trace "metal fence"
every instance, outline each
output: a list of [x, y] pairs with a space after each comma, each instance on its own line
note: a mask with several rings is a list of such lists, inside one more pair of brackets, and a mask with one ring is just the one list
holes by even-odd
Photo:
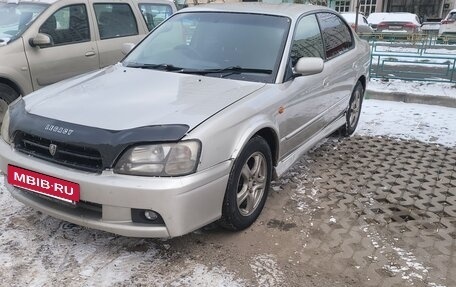
[[377, 34], [359, 35], [368, 41], [371, 47], [370, 78], [397, 79], [413, 81], [420, 81], [443, 82], [456, 83], [456, 37], [440, 37], [436, 35], [422, 34], [377, 33]]

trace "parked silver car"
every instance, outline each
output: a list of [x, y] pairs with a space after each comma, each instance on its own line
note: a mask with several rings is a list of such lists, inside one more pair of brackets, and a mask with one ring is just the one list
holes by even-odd
[[441, 25], [439, 31], [439, 36], [449, 36], [455, 38], [456, 38], [456, 9], [452, 9], [448, 14], [441, 22]]
[[353, 29], [357, 28], [357, 33], [366, 34], [372, 34], [374, 31], [370, 26], [365, 16], [361, 14], [358, 14], [358, 19], [357, 23], [358, 23], [357, 27], [355, 26], [356, 20], [356, 13], [341, 13], [341, 14], [347, 22]]
[[375, 31], [381, 33], [394, 33], [407, 34], [421, 32], [421, 25], [419, 17], [415, 14], [402, 12], [393, 12], [387, 13], [379, 12], [377, 13], [371, 13], [367, 19], [370, 24]]
[[3, 122], [0, 144], [0, 169], [5, 173], [7, 188], [16, 199], [44, 213], [70, 222], [127, 236], [148, 237], [172, 237], [182, 235], [215, 221], [232, 230], [241, 230], [251, 225], [259, 215], [265, 203], [272, 178], [280, 176], [305, 152], [326, 136], [339, 129], [345, 135], [351, 135], [357, 126], [366, 85], [369, 61], [369, 45], [357, 36], [335, 11], [323, 7], [293, 4], [278, 5], [238, 4], [213, 4], [185, 9], [172, 16], [145, 38], [122, 62], [106, 69], [76, 77], [42, 89], [10, 105]]

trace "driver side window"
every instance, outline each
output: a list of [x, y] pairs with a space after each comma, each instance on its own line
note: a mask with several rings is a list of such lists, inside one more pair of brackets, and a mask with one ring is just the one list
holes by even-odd
[[319, 57], [325, 59], [322, 37], [320, 31], [319, 25], [315, 15], [310, 15], [302, 18], [296, 27], [291, 50], [291, 63], [293, 67], [301, 57]]
[[43, 33], [50, 36], [54, 46], [82, 42], [90, 41], [90, 33], [87, 12], [85, 5], [81, 4], [77, 4], [61, 8], [48, 18], [42, 25], [39, 30], [39, 33]]

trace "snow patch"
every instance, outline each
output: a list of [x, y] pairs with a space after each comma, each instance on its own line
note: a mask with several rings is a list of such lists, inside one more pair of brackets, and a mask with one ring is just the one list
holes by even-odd
[[383, 136], [406, 140], [417, 140], [423, 142], [441, 144], [450, 147], [456, 146], [456, 109], [444, 107], [418, 104], [414, 104], [398, 102], [373, 100], [365, 100], [362, 109], [362, 113], [356, 134], [363, 136]]
[[392, 79], [386, 82], [379, 79], [371, 79], [368, 85], [367, 92], [376, 93], [374, 92], [389, 93], [393, 93], [412, 94], [420, 96], [438, 96], [454, 98], [456, 99], [456, 85], [451, 83], [441, 83], [419, 82], [396, 80]]
[[200, 264], [195, 264], [190, 273], [184, 277], [177, 279], [170, 284], [170, 286], [177, 287], [185, 286], [206, 287], [240, 287], [245, 285], [241, 280], [235, 279], [234, 275], [226, 270], [225, 268], [219, 267], [208, 268], [207, 266]]
[[254, 274], [258, 284], [258, 286], [262, 287], [271, 286], [281, 286], [284, 280], [284, 275], [282, 271], [278, 267], [277, 261], [273, 255], [267, 254], [262, 254], [253, 258], [252, 262], [250, 266]]

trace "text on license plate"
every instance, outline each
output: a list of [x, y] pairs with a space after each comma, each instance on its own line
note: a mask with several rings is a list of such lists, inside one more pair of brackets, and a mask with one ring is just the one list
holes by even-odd
[[30, 191], [48, 196], [71, 203], [79, 202], [80, 194], [80, 189], [78, 184], [32, 171], [14, 166], [8, 164], [8, 183], [14, 186], [22, 188]]

